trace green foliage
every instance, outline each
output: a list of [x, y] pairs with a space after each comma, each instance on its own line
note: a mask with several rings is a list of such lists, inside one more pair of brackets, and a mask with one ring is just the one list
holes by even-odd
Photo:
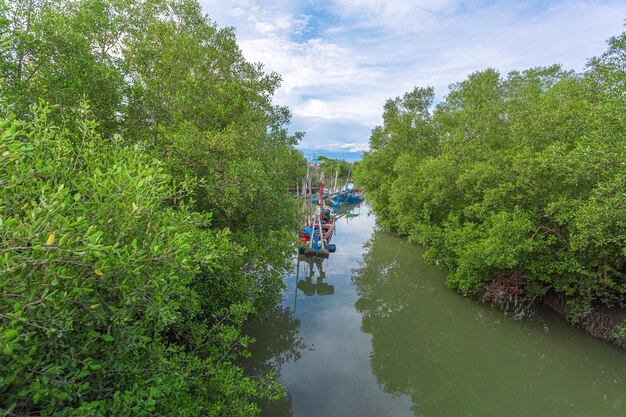
[[[397, 159], [403, 154], [411, 154], [413, 158], [419, 160], [427, 157], [437, 152], [439, 146], [430, 121], [431, 117], [430, 110], [434, 97], [434, 90], [430, 88], [416, 88], [412, 91], [393, 100], [388, 100], [384, 107], [383, 118], [384, 124], [374, 129], [370, 138], [370, 152], [366, 152], [363, 159], [355, 170], [355, 177], [368, 190], [368, 196], [380, 222], [397, 230], [397, 220], [393, 212], [394, 208], [391, 202], [391, 186], [399, 178], [394, 166]], [[408, 159], [404, 159], [402, 163], [407, 163]]]
[[50, 415], [198, 415], [250, 415], [256, 409], [249, 399], [281, 392], [275, 382], [249, 380], [231, 361], [249, 342], [239, 331], [242, 321], [250, 314], [253, 283], [243, 283], [240, 268], [245, 249], [231, 240], [227, 231], [208, 230], [210, 216], [191, 212], [184, 203], [172, 208], [167, 202], [182, 200], [186, 184], [173, 188], [171, 177], [137, 145], [129, 148], [102, 139], [95, 131], [96, 125], [86, 119], [78, 121], [80, 136], [54, 126], [48, 118], [50, 108], [35, 110], [33, 122], [25, 122], [8, 115], [0, 126], [0, 182], [4, 189], [0, 203], [2, 232], [0, 252], [1, 291], [0, 318], [2, 347], [0, 389], [4, 411]]
[[[0, 39], [7, 44], [0, 54], [0, 78], [5, 78], [6, 84], [3, 94], [14, 107], [16, 112], [23, 117], [28, 115], [29, 107], [42, 99], [56, 105], [56, 115], [67, 114], [78, 109], [81, 102], [86, 100], [91, 103], [93, 116], [99, 123], [103, 132], [112, 133], [117, 123], [117, 113], [122, 98], [123, 74], [118, 69], [118, 60], [111, 49], [114, 43], [119, 41], [117, 32], [110, 33], [109, 15], [103, 9], [93, 6], [97, 1], [70, 2], [56, 0], [40, 1], [7, 1], [4, 8], [7, 18], [4, 22], [0, 21]], [[111, 39], [101, 39], [108, 34]]]
[[280, 397], [284, 393], [270, 373], [262, 378], [247, 377], [235, 363], [252, 341], [242, 333], [242, 323], [272, 307], [279, 300], [294, 238], [289, 232], [296, 219], [295, 203], [287, 191], [300, 180], [307, 163], [294, 146], [302, 134], [289, 135], [285, 127], [291, 118], [288, 109], [272, 105], [271, 98], [281, 79], [244, 59], [231, 28], [221, 30], [203, 14], [196, 0], [54, 0], [32, 1], [0, 1], [0, 102], [3, 114], [0, 130], [0, 295], [0, 413], [62, 415], [256, 415], [256, 400]]
[[509, 273], [519, 273], [526, 278], [526, 294], [532, 295], [552, 289], [567, 294], [570, 300], [572, 321], [579, 320], [596, 303], [612, 306], [626, 304], [626, 183], [626, 148], [623, 111], [624, 105], [626, 33], [609, 41], [609, 50], [601, 57], [590, 60], [587, 71], [581, 74], [564, 71], [558, 66], [511, 72], [505, 79], [492, 69], [472, 74], [465, 80], [452, 86], [449, 95], [430, 112], [432, 105], [432, 89], [418, 89], [386, 104], [383, 115], [384, 125], [373, 130], [370, 140], [371, 152], [367, 153], [356, 171], [357, 177], [365, 186], [374, 209], [384, 224], [427, 247], [426, 258], [450, 270], [448, 283], [462, 293], [481, 295], [487, 286]]
[[[62, 116], [77, 111], [80, 102], [87, 100], [100, 131], [106, 138], [118, 133], [129, 143], [143, 143], [149, 152], [166, 163], [167, 168], [180, 182], [191, 176], [202, 181], [194, 182], [195, 210], [214, 212], [214, 225], [242, 230], [278, 230], [295, 220], [293, 203], [286, 197], [286, 189], [294, 186], [304, 174], [306, 163], [302, 155], [293, 148], [302, 134], [289, 135], [285, 128], [291, 116], [289, 110], [272, 104], [271, 97], [280, 84], [280, 77], [274, 73], [265, 74], [261, 65], [247, 62], [238, 47], [232, 28], [220, 29], [203, 14], [196, 0], [145, 0], [137, 2], [122, 0], [47, 0], [42, 2], [11, 1], [6, 4], [7, 21], [0, 21], [0, 36], [6, 46], [0, 55], [0, 76], [6, 83], [4, 95], [20, 117], [29, 118], [28, 108], [42, 99], [58, 106], [52, 116], [59, 123]], [[74, 117], [66, 118], [62, 122], [69, 125]]]
[[334, 179], [337, 172], [338, 178], [342, 179], [346, 179], [351, 173], [353, 166], [353, 164], [342, 159], [335, 159], [323, 156], [318, 156], [318, 160], [322, 161], [322, 168], [326, 179], [329, 180]]

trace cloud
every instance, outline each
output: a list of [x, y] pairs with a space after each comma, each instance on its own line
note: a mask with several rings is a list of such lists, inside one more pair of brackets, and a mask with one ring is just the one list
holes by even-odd
[[252, 15], [248, 15], [247, 19], [255, 30], [261, 35], [268, 36], [279, 36], [284, 32], [293, 33], [303, 30], [307, 25], [307, 21], [306, 17], [295, 17], [289, 14], [277, 13], [260, 19]]
[[367, 27], [377, 27], [386, 29], [396, 32], [415, 32], [428, 30], [438, 23], [438, 14], [454, 9], [456, 1], [451, 0], [340, 0], [334, 0], [334, 7], [344, 18], [354, 21], [356, 26]]
[[314, 98], [302, 101], [302, 103], [293, 105], [292, 110], [295, 115], [300, 117], [328, 121], [336, 121], [349, 122], [366, 126], [372, 126], [378, 123], [382, 113], [381, 99], [383, 104], [387, 96], [383, 93], [379, 92], [375, 95], [368, 94], [363, 92], [355, 92], [354, 94], [331, 97], [324, 99], [318, 99]]
[[267, 37], [240, 41], [240, 47], [248, 59], [257, 62], [262, 62], [269, 70], [278, 72], [283, 77], [283, 89], [288, 93], [312, 90], [317, 91], [336, 91], [373, 83], [380, 75], [380, 71], [375, 68], [369, 68], [363, 65], [354, 51], [336, 44], [319, 39], [311, 39], [304, 42], [295, 42], [285, 37]]
[[621, 33], [626, 12], [626, 2], [613, 0], [583, 1], [556, 0], [502, 1], [480, 0], [471, 3], [458, 0], [332, 0], [326, 2], [311, 0], [238, 0], [228, 1], [204, 0], [203, 7], [220, 26], [235, 26], [239, 44], [247, 60], [263, 63], [267, 71], [276, 71], [284, 80], [275, 97], [277, 104], [290, 106], [293, 114], [293, 129], [308, 132], [301, 146], [341, 149], [366, 144], [372, 128], [381, 123], [382, 109], [386, 100], [400, 95], [416, 86], [434, 86], [438, 101], [444, 98], [450, 84], [464, 80], [470, 73], [491, 67], [506, 75], [509, 71], [561, 63], [565, 69], [583, 70], [587, 59], [604, 51], [608, 37]]
[[346, 150], [350, 152], [357, 152], [369, 150], [369, 144], [367, 143], [336, 143], [331, 142], [330, 144], [333, 149]]

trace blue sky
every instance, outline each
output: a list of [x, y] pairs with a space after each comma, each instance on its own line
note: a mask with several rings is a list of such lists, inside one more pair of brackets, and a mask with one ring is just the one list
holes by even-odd
[[218, 25], [235, 27], [239, 45], [248, 61], [264, 63], [266, 71], [276, 71], [284, 80], [275, 97], [275, 103], [288, 106], [294, 115], [289, 129], [307, 133], [299, 147], [305, 149], [361, 150], [366, 148], [371, 130], [382, 121], [382, 109], [386, 100], [401, 95], [416, 86], [433, 86], [438, 100], [444, 99], [450, 84], [464, 80], [472, 72], [491, 67], [505, 74], [510, 71], [561, 63], [565, 69], [584, 70], [587, 59], [605, 52], [607, 39], [622, 32], [626, 15], [626, 0], [566, 1], [537, 0], [533, 1], [386, 0], [200, 0], [204, 10]]

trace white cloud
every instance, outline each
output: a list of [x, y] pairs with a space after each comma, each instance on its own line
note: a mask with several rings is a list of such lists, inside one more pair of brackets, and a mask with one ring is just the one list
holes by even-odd
[[503, 75], [512, 70], [561, 63], [565, 69], [583, 70], [587, 59], [604, 51], [606, 38], [621, 32], [626, 10], [626, 2], [614, 0], [582, 1], [553, 0], [516, 2], [512, 0], [472, 3], [465, 3], [455, 0], [336, 0], [330, 2], [287, 0], [242, 0], [226, 1], [204, 0], [204, 8], [220, 26], [236, 26], [239, 45], [248, 60], [265, 64], [266, 70], [280, 73], [284, 82], [275, 97], [276, 103], [292, 108], [294, 129], [308, 132], [302, 145], [308, 148], [330, 146], [336, 149], [359, 147], [366, 143], [372, 127], [380, 123], [384, 101], [400, 95], [416, 86], [434, 86], [439, 100], [446, 94], [448, 85], [463, 80], [472, 72], [490, 67], [500, 70]]
[[271, 34], [275, 32], [276, 28], [275, 26], [268, 22], [257, 22], [253, 25], [257, 31], [262, 34], [267, 35]]
[[324, 100], [318, 99], [313, 99], [305, 100], [300, 104], [292, 105], [292, 110], [295, 116], [314, 120], [316, 119], [330, 121], [350, 122], [366, 126], [373, 126], [378, 123], [382, 112], [382, 104], [386, 99], [385, 95], [379, 93], [378, 96], [372, 96], [365, 93], [355, 93], [350, 95], [335, 97]]
[[415, 10], [423, 10], [431, 12], [436, 12], [450, 8], [457, 1], [449, 0], [335, 0], [335, 6], [352, 11], [366, 10], [372, 13], [377, 13], [384, 12], [389, 13], [393, 12], [397, 14], [409, 12]]
[[260, 19], [253, 15], [249, 15], [247, 19], [255, 30], [261, 35], [266, 36], [279, 36], [283, 33], [289, 33], [301, 31], [306, 27], [307, 23], [306, 17], [296, 17], [286, 14], [277, 13], [269, 16], [264, 16]]
[[248, 59], [257, 62], [263, 62], [267, 69], [280, 73], [283, 78], [283, 89], [289, 93], [294, 92], [298, 93], [298, 89], [308, 88], [315, 89], [323, 88], [327, 90], [331, 89], [335, 91], [351, 88], [355, 85], [368, 85], [381, 76], [381, 71], [375, 68], [368, 68], [363, 65], [354, 51], [336, 44], [319, 39], [311, 39], [302, 43], [294, 42], [284, 37], [267, 37], [240, 41], [240, 46]]
[[369, 150], [369, 145], [366, 141], [366, 143], [353, 143], [355, 142], [347, 143], [343, 143], [331, 142], [331, 147], [334, 149], [346, 150], [350, 152], [356, 152]]
[[443, 12], [452, 10], [457, 1], [451, 0], [334, 0], [334, 6], [343, 17], [357, 20], [356, 26], [381, 27], [397, 32], [408, 32], [423, 31], [433, 27], [438, 22], [437, 14]]

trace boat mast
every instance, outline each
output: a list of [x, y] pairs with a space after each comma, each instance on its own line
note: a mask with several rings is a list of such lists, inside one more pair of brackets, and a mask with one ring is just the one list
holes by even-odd
[[324, 233], [322, 225], [323, 217], [324, 200], [323, 179], [323, 170], [320, 176], [319, 187], [320, 197], [319, 201], [320, 209], [319, 218], [320, 230], [320, 235], [321, 247], [323, 250], [324, 246]]

